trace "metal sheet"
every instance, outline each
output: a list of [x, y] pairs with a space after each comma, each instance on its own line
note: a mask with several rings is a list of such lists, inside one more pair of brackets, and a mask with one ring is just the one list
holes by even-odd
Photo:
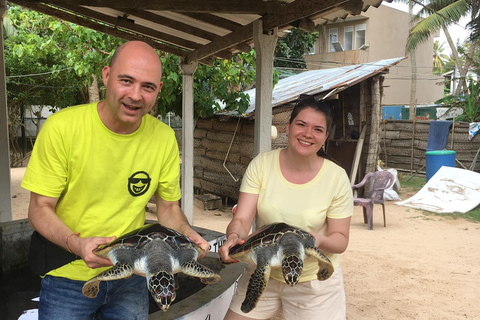
[[[309, 94], [314, 95], [330, 91], [334, 89], [341, 91], [364, 80], [374, 76], [404, 60], [405, 57], [385, 59], [379, 61], [336, 68], [315, 70], [306, 71], [300, 74], [281, 79], [274, 88], [272, 96], [272, 108], [296, 100], [300, 94]], [[256, 90], [252, 89], [244, 92], [250, 96], [250, 105], [246, 112], [242, 116], [247, 116], [255, 111], [255, 98]], [[230, 112], [222, 113], [221, 115], [240, 116], [235, 110]]]

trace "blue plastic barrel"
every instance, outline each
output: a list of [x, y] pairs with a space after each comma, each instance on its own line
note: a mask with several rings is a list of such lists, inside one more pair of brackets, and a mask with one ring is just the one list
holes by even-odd
[[455, 160], [456, 152], [452, 150], [437, 150], [433, 151], [426, 151], [426, 181], [428, 182], [429, 180], [442, 166], [455, 167]]

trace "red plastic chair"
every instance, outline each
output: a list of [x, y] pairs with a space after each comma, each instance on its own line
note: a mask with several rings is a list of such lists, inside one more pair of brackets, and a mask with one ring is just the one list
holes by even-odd
[[374, 172], [371, 172], [366, 175], [361, 182], [352, 186], [352, 189], [357, 189], [362, 188], [369, 181], [369, 190], [367, 196], [364, 198], [354, 198], [354, 206], [363, 206], [364, 221], [367, 225], [368, 222], [368, 229], [371, 230], [373, 229], [373, 210], [374, 204], [381, 204], [383, 209], [384, 227], [386, 227], [385, 209], [384, 200], [384, 190], [392, 186], [395, 181], [395, 176], [391, 173], [387, 171], [378, 171]]

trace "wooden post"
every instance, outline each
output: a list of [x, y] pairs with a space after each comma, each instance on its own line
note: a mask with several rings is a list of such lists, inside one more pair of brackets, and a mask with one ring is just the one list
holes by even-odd
[[183, 88], [182, 111], [182, 155], [181, 186], [182, 192], [181, 207], [191, 225], [193, 225], [194, 197], [194, 184], [193, 179], [194, 175], [193, 168], [194, 146], [193, 138], [194, 134], [194, 101], [193, 80], [193, 76], [199, 62], [185, 64], [181, 58], [179, 64], [183, 74]]
[[277, 28], [267, 34], [264, 33], [262, 20], [257, 20], [254, 24], [253, 33], [254, 45], [256, 52], [256, 84], [255, 107], [255, 117], [254, 156], [262, 152], [269, 151], [271, 147], [272, 105], [273, 75], [273, 65], [274, 51], [277, 40]]
[[379, 133], [381, 114], [381, 104], [380, 85], [379, 76], [375, 76], [372, 80], [373, 80], [372, 91], [372, 104], [371, 125], [368, 154], [365, 174], [376, 171], [377, 160], [378, 156], [379, 138]]
[[[11, 181], [10, 168], [9, 134], [8, 133], [8, 115], [6, 89], [6, 80], [4, 54], [4, 46], [3, 31], [0, 35], [0, 77], [1, 81], [0, 86], [0, 148], [3, 152], [0, 153], [0, 222], [12, 221], [13, 219], [11, 189], [10, 185]], [[0, 25], [3, 25], [3, 18], [7, 10], [7, 5], [5, 0], [0, 0]]]
[[360, 84], [360, 95], [359, 99], [360, 103], [359, 109], [360, 108], [359, 112], [360, 116], [359, 130], [360, 132], [362, 131], [362, 127], [366, 122], [366, 102], [365, 104], [366, 85], [365, 81], [362, 81]]

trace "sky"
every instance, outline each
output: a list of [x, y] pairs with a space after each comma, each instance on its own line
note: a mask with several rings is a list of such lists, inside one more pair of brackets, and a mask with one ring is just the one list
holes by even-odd
[[[460, 40], [460, 43], [464, 42], [467, 37], [468, 37], [469, 33], [465, 28], [465, 26], [469, 20], [468, 18], [463, 18], [458, 25], [453, 25], [448, 28], [450, 35], [456, 45], [458, 40]], [[382, 4], [383, 5], [395, 8], [403, 11], [408, 12], [408, 4], [395, 2], [390, 3], [383, 1]], [[450, 48], [447, 42], [444, 32], [440, 30], [440, 36], [439, 38], [440, 44], [444, 43], [444, 49], [445, 47], [444, 54], [450, 55]]]

